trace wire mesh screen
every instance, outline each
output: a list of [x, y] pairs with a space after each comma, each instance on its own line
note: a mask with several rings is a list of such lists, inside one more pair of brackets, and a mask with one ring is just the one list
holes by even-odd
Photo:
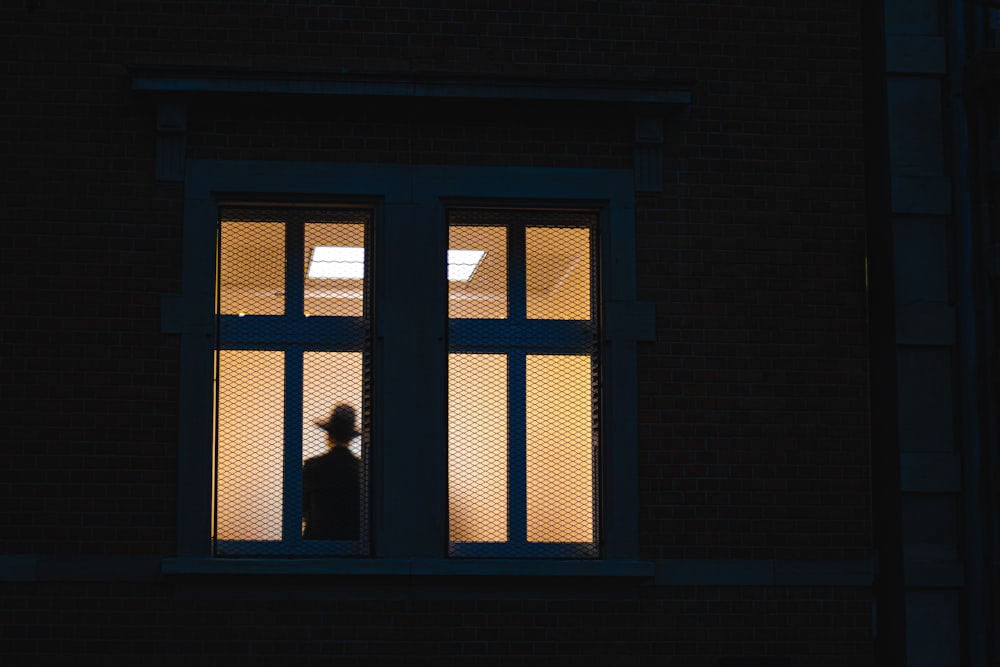
[[594, 539], [593, 492], [594, 479], [593, 452], [591, 357], [582, 355], [527, 355], [525, 377], [527, 505], [527, 538], [528, 542], [589, 543]]
[[476, 249], [484, 253], [467, 285], [450, 280], [449, 433], [449, 493], [450, 553], [455, 556], [562, 557], [593, 557], [598, 556], [598, 392], [595, 248], [596, 211], [565, 211], [456, 209], [449, 212], [450, 248]]
[[233, 206], [221, 208], [219, 231], [215, 511], [213, 524], [217, 555], [352, 555], [365, 553], [368, 545], [368, 460], [367, 445], [369, 332], [364, 247], [372, 213], [362, 209]]
[[368, 509], [362, 506], [362, 499], [367, 498], [367, 454], [363, 447], [362, 429], [364, 425], [357, 420], [355, 407], [363, 403], [364, 386], [363, 354], [351, 352], [305, 352], [303, 365], [302, 456], [303, 475], [302, 496], [302, 537], [318, 549], [317, 540], [360, 540], [368, 525], [362, 519]]
[[545, 227], [526, 227], [525, 232], [526, 265], [525, 270], [526, 292], [526, 315], [528, 319], [588, 320], [591, 316], [591, 302], [590, 229], [585, 228]]
[[218, 539], [234, 541], [280, 541], [282, 533], [283, 446], [283, 385], [284, 353], [277, 351], [245, 350], [221, 350], [218, 355], [217, 460], [217, 507], [216, 522]]
[[449, 463], [450, 539], [454, 542], [506, 542], [508, 538], [508, 488], [507, 393], [508, 381], [507, 356], [502, 354], [450, 354], [449, 359]]
[[219, 313], [242, 315], [284, 315], [285, 272], [285, 223], [261, 220], [257, 222], [229, 221], [223, 223], [222, 267], [219, 283]]
[[305, 275], [304, 312], [306, 316], [329, 316], [362, 317], [364, 302], [364, 224], [352, 223], [312, 222], [305, 225], [304, 259], [306, 263]]
[[[508, 313], [507, 268], [507, 231], [505, 227], [491, 226], [450, 226], [449, 234], [449, 317], [473, 319], [505, 319]], [[481, 253], [471, 273], [458, 275], [452, 270], [454, 251], [463, 251]], [[476, 259], [474, 255], [469, 261]]]

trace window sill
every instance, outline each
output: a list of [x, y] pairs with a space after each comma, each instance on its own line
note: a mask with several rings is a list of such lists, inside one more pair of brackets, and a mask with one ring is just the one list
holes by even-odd
[[400, 576], [418, 576], [587, 577], [653, 578], [655, 574], [655, 563], [648, 561], [618, 560], [564, 560], [420, 559], [277, 559], [167, 558], [162, 561], [162, 573], [167, 575], [299, 575]]

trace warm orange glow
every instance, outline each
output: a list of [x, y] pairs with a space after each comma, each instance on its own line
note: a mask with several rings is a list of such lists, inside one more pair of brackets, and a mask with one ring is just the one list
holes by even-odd
[[219, 282], [220, 292], [219, 314], [280, 315], [284, 313], [285, 263], [285, 227], [283, 223], [269, 222], [241, 222], [223, 221], [221, 232], [221, 257]]
[[217, 506], [216, 524], [218, 540], [280, 540], [282, 524], [283, 444], [283, 352], [274, 351], [239, 350], [220, 350], [219, 355], [218, 445]]
[[[218, 538], [225, 540], [281, 540], [283, 484], [284, 357], [281, 352], [263, 351], [222, 350], [220, 354], [220, 388], [218, 422], [219, 443], [218, 504]], [[362, 403], [362, 354], [355, 352], [305, 352], [303, 360], [303, 412], [302, 417], [303, 459], [325, 453], [327, 446], [324, 432], [314, 425], [315, 421], [327, 417], [334, 403], [345, 401], [360, 407]], [[350, 447], [360, 456], [360, 440], [355, 440]]]
[[[311, 316], [326, 316], [359, 317], [363, 316], [363, 280], [353, 279], [310, 279], [306, 274], [305, 282], [304, 312]], [[313, 248], [319, 246], [333, 246], [364, 247], [365, 225], [361, 223], [307, 223], [305, 227], [304, 266], [307, 272]]]
[[586, 228], [565, 228], [529, 227], [525, 230], [527, 298], [527, 318], [532, 319], [587, 320], [591, 319], [591, 303], [590, 230]]
[[463, 282], [449, 282], [449, 318], [506, 319], [508, 310], [506, 227], [467, 226], [449, 226], [449, 249], [476, 249], [486, 251], [483, 259], [471, 280]]
[[529, 542], [593, 542], [593, 470], [591, 358], [583, 355], [528, 355], [526, 360], [527, 526]]
[[[594, 543], [594, 448], [591, 356], [584, 354], [526, 354], [543, 348], [500, 346], [492, 349], [511, 353], [449, 354], [448, 449], [449, 535], [452, 542], [503, 542], [524, 540], [531, 542]], [[285, 394], [299, 387], [285, 387], [285, 352], [264, 350], [220, 350], [219, 355], [217, 431], [216, 534], [220, 540], [282, 540], [284, 489], [284, 478]], [[585, 320], [592, 318], [591, 230], [587, 228], [515, 227], [525, 238], [525, 282], [521, 287], [528, 319]], [[221, 315], [285, 315], [285, 223], [223, 221], [219, 273]], [[326, 417], [334, 404], [344, 400], [363, 412], [363, 355], [359, 352], [306, 351], [302, 353], [302, 415], [286, 415], [293, 430], [301, 418], [303, 460], [326, 451], [325, 435], [313, 422]], [[449, 283], [449, 318], [503, 319], [511, 316], [508, 288], [507, 226], [449, 226], [449, 248], [483, 250], [487, 253], [470, 281]], [[304, 275], [304, 313], [310, 316], [363, 317], [363, 279], [312, 279]], [[305, 222], [302, 252], [307, 267], [314, 246], [364, 247], [365, 224], [353, 222]], [[509, 387], [511, 359], [524, 361], [525, 386]], [[509, 392], [516, 392], [525, 399], [523, 414], [511, 414]], [[525, 441], [509, 442], [510, 420], [515, 420], [515, 434], [524, 425]], [[511, 479], [510, 469], [522, 471], [523, 478]], [[360, 456], [360, 438], [351, 447]], [[296, 443], [287, 443], [294, 457]]]
[[[593, 542], [593, 467], [591, 361], [588, 355], [528, 355], [526, 359], [527, 477], [527, 537], [530, 542]], [[507, 365], [506, 355], [454, 354], [449, 356], [449, 465], [450, 539], [454, 542], [479, 542], [506, 541], [508, 516]]]
[[450, 354], [449, 359], [449, 473], [450, 539], [454, 542], [476, 542], [507, 541], [507, 359], [505, 355], [489, 354]]
[[[363, 374], [362, 369], [362, 354], [358, 352], [305, 352], [303, 358], [303, 413], [302, 418], [303, 460], [327, 452], [326, 433], [315, 426], [315, 420], [327, 419], [333, 406], [341, 402], [347, 402], [356, 408], [359, 419], [357, 426], [361, 428]], [[352, 451], [360, 457], [360, 439], [355, 439], [351, 444]]]

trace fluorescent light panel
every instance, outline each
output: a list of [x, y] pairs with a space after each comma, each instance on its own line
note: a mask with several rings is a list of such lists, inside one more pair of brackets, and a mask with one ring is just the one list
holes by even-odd
[[364, 247], [315, 246], [313, 250], [308, 273], [309, 278], [364, 279]]
[[[331, 279], [364, 279], [364, 248], [358, 247], [328, 246], [315, 246], [313, 250], [308, 272], [308, 278]], [[478, 250], [457, 250], [449, 249], [447, 253], [448, 271], [448, 280], [465, 282], [470, 280], [484, 257], [486, 251]]]
[[448, 281], [469, 281], [472, 277], [485, 255], [485, 251], [479, 250], [461, 250], [449, 249], [447, 252], [448, 276]]

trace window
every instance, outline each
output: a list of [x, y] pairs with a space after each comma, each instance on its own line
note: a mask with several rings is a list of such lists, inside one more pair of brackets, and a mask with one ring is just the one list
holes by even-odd
[[[368, 439], [363, 436], [369, 410], [366, 367], [370, 364], [364, 250], [372, 213], [363, 209], [222, 206], [219, 213], [217, 317], [214, 540], [217, 555], [336, 554], [365, 554], [368, 547]], [[355, 487], [345, 494], [340, 488], [328, 490], [328, 502], [341, 505], [329, 511], [354, 515], [336, 519], [356, 525], [357, 529], [316, 538], [303, 530], [309, 490], [303, 486], [304, 463], [326, 454], [326, 432], [316, 424], [341, 402], [357, 408], [362, 434], [344, 443], [359, 465]], [[332, 249], [351, 249], [344, 257]]]
[[[164, 330], [182, 333], [178, 564], [204, 562], [207, 569], [290, 568], [336, 572], [414, 572], [484, 572], [502, 562], [554, 571], [537, 559], [588, 559], [603, 572], [636, 558], [635, 341], [652, 332], [653, 312], [634, 303], [633, 180], [630, 171], [230, 162], [189, 160], [185, 188], [184, 293], [164, 302]], [[333, 406], [346, 402], [357, 414], [346, 445], [357, 463], [356, 534], [316, 534], [303, 519], [314, 495], [305, 462], [326, 453]]]
[[[454, 209], [448, 212], [449, 247], [446, 256], [449, 288], [448, 433], [449, 554], [456, 556], [596, 556], [598, 543], [597, 490], [598, 396], [593, 241], [597, 213], [535, 210]], [[304, 471], [329, 457], [321, 417], [335, 405], [359, 406], [364, 427], [372, 393], [365, 368], [370, 362], [365, 250], [372, 212], [361, 209], [223, 206], [220, 210], [217, 317], [214, 540], [217, 555], [366, 554], [369, 546], [368, 442], [363, 429], [345, 445], [358, 466], [358, 488], [341, 474], [340, 485], [353, 484], [348, 494], [331, 487], [312, 514], [331, 513], [336, 521], [356, 523], [359, 529], [327, 538], [309, 532], [310, 496], [321, 494]]]
[[596, 557], [598, 540], [598, 377], [594, 243], [597, 215], [594, 211], [456, 209], [449, 211], [449, 247], [485, 250], [481, 265], [469, 281], [450, 283], [449, 299], [448, 420], [449, 536], [451, 555], [561, 556]]

